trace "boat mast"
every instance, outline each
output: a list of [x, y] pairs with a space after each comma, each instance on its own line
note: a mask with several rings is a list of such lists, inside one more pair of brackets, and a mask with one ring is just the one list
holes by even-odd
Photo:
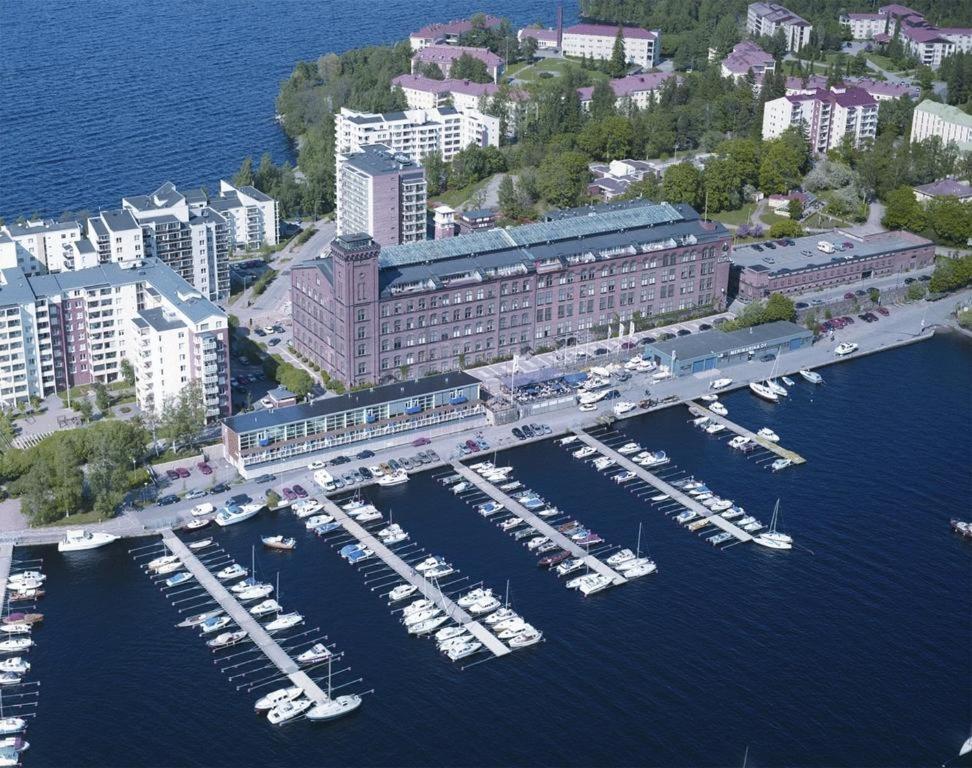
[[777, 522], [779, 510], [779, 499], [777, 499], [775, 504], [770, 526], [769, 533], [777, 533]]
[[642, 530], [642, 522], [639, 522], [638, 536], [637, 540], [636, 551], [636, 557], [640, 559], [640, 545]]

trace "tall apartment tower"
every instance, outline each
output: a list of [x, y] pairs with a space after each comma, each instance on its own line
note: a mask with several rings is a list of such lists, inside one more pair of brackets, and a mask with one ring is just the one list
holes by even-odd
[[366, 233], [381, 245], [393, 245], [418, 241], [426, 239], [426, 209], [427, 187], [424, 169], [419, 164], [381, 144], [363, 146], [361, 151], [339, 159], [337, 179], [337, 235]]

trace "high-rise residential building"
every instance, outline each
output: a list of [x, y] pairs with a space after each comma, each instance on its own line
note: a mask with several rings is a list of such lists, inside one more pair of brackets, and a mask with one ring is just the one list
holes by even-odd
[[412, 74], [420, 73], [429, 66], [436, 66], [444, 78], [450, 78], [452, 68], [458, 59], [464, 56], [480, 61], [485, 65], [487, 72], [494, 82], [498, 82], [504, 70], [504, 60], [486, 48], [471, 47], [452, 45], [430, 45], [419, 50], [412, 58]]
[[118, 262], [56, 274], [28, 276], [19, 268], [0, 269], [0, 404], [7, 408], [35, 396], [43, 397], [77, 385], [114, 381], [122, 378], [122, 361], [127, 359], [135, 372], [137, 401], [142, 410], [158, 410], [190, 382], [200, 381], [207, 418], [214, 420], [231, 412], [228, 327], [226, 314], [160, 261], [148, 259], [135, 268], [124, 268]]
[[862, 89], [851, 87], [841, 91], [818, 89], [812, 93], [792, 94], [767, 102], [764, 107], [762, 134], [764, 139], [776, 138], [791, 126], [801, 126], [814, 152], [821, 153], [839, 147], [846, 136], [851, 139], [853, 146], [858, 147], [866, 140], [872, 140], [876, 134], [878, 106], [877, 100]]
[[725, 307], [732, 236], [721, 224], [704, 222], [690, 206], [634, 201], [612, 207], [562, 212], [544, 222], [383, 248], [365, 234], [337, 236], [325, 257], [292, 268], [293, 331], [296, 351], [347, 385], [384, 382], [404, 375], [412, 377], [485, 362], [495, 357], [584, 338], [589, 329], [631, 319], [636, 312], [649, 316], [704, 306]]
[[95, 266], [99, 263], [98, 254], [90, 242], [83, 238], [83, 225], [78, 221], [35, 220], [0, 226], [0, 269], [19, 268], [27, 275], [69, 271]]
[[561, 41], [563, 54], [567, 56], [592, 58], [596, 60], [611, 60], [615, 41], [620, 28], [623, 38], [625, 59], [630, 64], [635, 64], [641, 67], [650, 68], [658, 64], [661, 47], [661, 35], [659, 30], [649, 30], [639, 27], [603, 25], [597, 24], [578, 24], [564, 28]]
[[379, 245], [393, 245], [424, 240], [426, 236], [426, 210], [427, 188], [424, 168], [404, 155], [393, 152], [384, 144], [362, 146], [361, 151], [342, 156], [337, 171], [336, 187], [337, 221], [336, 234], [341, 235], [363, 233], [370, 235]]
[[340, 156], [360, 151], [366, 145], [379, 144], [387, 146], [391, 151], [405, 156], [415, 162], [420, 162], [425, 155], [437, 154], [448, 162], [458, 152], [472, 144], [483, 147], [499, 145], [500, 119], [473, 110], [461, 112], [451, 107], [386, 113], [363, 113], [344, 108], [335, 116], [335, 142], [339, 165], [341, 161]]
[[920, 142], [932, 136], [938, 136], [944, 144], [955, 143], [961, 152], [972, 152], [972, 115], [967, 114], [957, 107], [928, 100], [924, 100], [914, 109], [910, 137], [912, 142]]
[[279, 214], [277, 200], [251, 186], [243, 186], [237, 187], [225, 180], [219, 180], [219, 195], [209, 200], [209, 206], [225, 216], [229, 224], [229, 239], [231, 247], [240, 250], [252, 250], [267, 246], [276, 246], [279, 242]]
[[875, 35], [889, 33], [889, 17], [880, 13], [844, 13], [839, 18], [839, 23], [847, 29], [854, 40], [873, 40]]
[[748, 5], [747, 18], [747, 30], [753, 37], [768, 36], [773, 37], [778, 30], [782, 30], [786, 41], [787, 49], [791, 51], [798, 51], [804, 46], [809, 43], [812, 26], [808, 21], [779, 4], [770, 2], [755, 2]]

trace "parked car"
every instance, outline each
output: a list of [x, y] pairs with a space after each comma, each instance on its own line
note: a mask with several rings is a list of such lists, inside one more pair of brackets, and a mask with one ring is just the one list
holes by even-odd
[[229, 485], [224, 483], [219, 483], [211, 488], [209, 492], [211, 495], [215, 495], [224, 493], [230, 490]]
[[775, 353], [769, 352], [760, 356], [760, 361], [764, 362], [768, 362], [772, 361], [776, 359]]
[[858, 289], [858, 290], [854, 292], [857, 297], [861, 297], [867, 295], [866, 291], [862, 289]]
[[688, 329], [684, 328], [681, 328], [677, 330], [677, 335], [680, 336], [684, 336], [691, 335], [692, 332]]
[[260, 337], [264, 337], [268, 334], [261, 328], [257, 328], [253, 330], [254, 334]]
[[162, 506], [170, 505], [179, 501], [179, 496], [175, 494], [168, 494], [161, 497], [157, 500], [157, 503]]
[[843, 297], [846, 301], [847, 300], [851, 301], [855, 299], [855, 294], [852, 292], [846, 292]]
[[186, 478], [190, 477], [190, 470], [184, 467], [178, 467], [174, 470], [179, 478]]
[[174, 481], [179, 479], [179, 473], [174, 469], [168, 469], [165, 473], [167, 477], [170, 481]]
[[440, 460], [439, 456], [435, 451], [430, 449], [426, 452], [432, 462], [439, 462]]
[[918, 277], [918, 281], [926, 282], [931, 280], [931, 276], [927, 275], [922, 275]]
[[338, 455], [330, 459], [329, 463], [332, 465], [340, 465], [351, 461], [350, 457], [343, 455]]
[[274, 337], [268, 342], [268, 346], [275, 346], [281, 343], [281, 339], [278, 337]]
[[890, 312], [887, 308], [883, 306], [880, 306], [876, 308], [877, 312], [884, 316], [889, 316]]
[[763, 243], [764, 247], [771, 250], [775, 250], [776, 246], [777, 245], [773, 242], [771, 241], [767, 241]]
[[296, 494], [298, 498], [306, 498], [308, 495], [307, 491], [301, 486], [296, 483], [292, 488], [294, 493]]
[[625, 382], [631, 379], [631, 374], [626, 371], [623, 371], [616, 376], [616, 377], [619, 382]]
[[904, 281], [905, 284], [908, 285], [912, 284], [916, 282], [916, 278], [911, 277], [907, 277]]
[[465, 441], [465, 446], [472, 452], [478, 452], [480, 449], [477, 443], [471, 439]]
[[264, 474], [255, 479], [254, 483], [261, 484], [265, 484], [273, 482], [277, 478], [272, 474]]
[[412, 441], [412, 445], [415, 447], [418, 447], [430, 444], [431, 440], [426, 437], [419, 437]]
[[805, 302], [796, 302], [794, 306], [795, 306], [796, 309], [805, 309], [809, 307], [809, 304]]
[[601, 347], [594, 349], [594, 355], [596, 356], [600, 356], [608, 354], [608, 350], [605, 348]]
[[368, 450], [363, 450], [356, 454], [356, 459], [366, 459], [371, 458], [375, 456], [375, 452]]
[[[700, 323], [698, 327], [699, 332], [700, 331], [707, 331], [712, 329], [711, 325], [707, 323]], [[799, 309], [799, 305], [797, 305], [798, 307]]]
[[608, 400], [620, 398], [620, 393], [617, 389], [613, 389], [608, 391], [605, 395], [603, 399]]
[[197, 467], [203, 475], [212, 475], [213, 471], [212, 467], [205, 461], [197, 462]]
[[281, 493], [285, 500], [289, 501], [293, 501], [297, 498], [297, 494], [289, 487], [284, 487], [281, 489]]
[[758, 244], [754, 244], [751, 246], [753, 250], [760, 252], [762, 252], [763, 248]]
[[652, 336], [648, 335], [643, 337], [638, 342], [643, 345], [652, 344], [656, 342], [656, 338]]
[[622, 343], [621, 348], [626, 350], [635, 348], [636, 347], [636, 343], [631, 341], [624, 341], [626, 342]]
[[205, 497], [207, 495], [207, 491], [203, 489], [194, 489], [187, 493], [184, 497], [187, 500], [193, 500]]
[[307, 465], [307, 470], [313, 471], [327, 467], [327, 462], [323, 460], [319, 459], [313, 461]]
[[393, 472], [397, 471], [401, 468], [399, 462], [395, 459], [390, 459], [386, 462]]
[[659, 335], [658, 340], [661, 341], [666, 341], [675, 338], [675, 334], [664, 332]]
[[355, 471], [361, 476], [365, 479], [370, 480], [374, 477], [370, 470], [366, 467], [360, 467]]
[[525, 439], [529, 439], [534, 437], [534, 434], [532, 430], [529, 425], [524, 425], [521, 429], [523, 435]]

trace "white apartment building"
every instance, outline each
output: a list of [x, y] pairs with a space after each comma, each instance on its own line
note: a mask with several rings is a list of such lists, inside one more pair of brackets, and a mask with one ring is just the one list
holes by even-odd
[[[656, 100], [657, 94], [670, 78], [680, 79], [674, 72], [654, 72], [649, 74], [631, 75], [621, 78], [609, 80], [609, 84], [616, 96], [615, 105], [618, 110], [626, 113], [631, 108], [645, 109]], [[594, 90], [593, 86], [577, 88], [582, 110], [590, 110]]]
[[788, 51], [798, 51], [805, 45], [809, 43], [812, 25], [804, 19], [781, 5], [770, 2], [757, 2], [749, 4], [747, 14], [747, 30], [753, 37], [766, 36], [774, 36], [778, 29], [782, 29], [786, 40]]
[[765, 140], [775, 138], [792, 126], [801, 126], [814, 152], [821, 153], [840, 146], [845, 136], [850, 136], [856, 148], [867, 140], [871, 140], [876, 136], [878, 105], [877, 100], [860, 88], [848, 88], [839, 92], [819, 89], [812, 93], [792, 94], [765, 103], [762, 135]]
[[955, 43], [936, 28], [931, 26], [912, 26], [902, 23], [898, 36], [912, 55], [918, 59], [921, 63], [934, 69], [938, 69], [945, 58], [955, 52]]
[[[618, 31], [618, 26], [591, 24], [578, 24], [564, 29], [561, 42], [563, 55], [567, 56], [592, 58], [596, 60], [611, 60]], [[626, 62], [650, 69], [659, 62], [661, 48], [661, 35], [659, 30], [648, 30], [638, 27], [621, 27]]]
[[251, 186], [236, 187], [226, 180], [219, 180], [219, 196], [208, 201], [209, 207], [223, 215], [227, 219], [229, 226], [229, 242], [231, 247], [241, 250], [252, 250], [267, 246], [276, 246], [279, 241], [279, 212], [276, 200]]
[[872, 40], [875, 35], [888, 33], [889, 27], [889, 17], [879, 13], [846, 13], [839, 16], [839, 23], [850, 31], [853, 40]]
[[98, 254], [89, 241], [83, 238], [83, 227], [80, 221], [35, 220], [22, 223], [0, 226], [0, 269], [19, 268], [27, 275], [68, 271], [96, 266], [99, 262]]
[[361, 151], [363, 147], [372, 144], [383, 144], [394, 153], [402, 154], [414, 162], [420, 162], [425, 155], [436, 153], [448, 162], [459, 151], [473, 143], [482, 146], [499, 146], [500, 119], [474, 111], [461, 112], [451, 107], [441, 107], [436, 109], [416, 110], [381, 114], [377, 113], [363, 113], [344, 108], [335, 118], [335, 132], [337, 163], [339, 167], [345, 155]]
[[928, 100], [924, 100], [914, 109], [911, 133], [911, 142], [919, 142], [936, 135], [946, 144], [954, 142], [962, 152], [972, 152], [972, 115], [967, 114], [957, 107]]
[[121, 378], [121, 361], [127, 359], [134, 369], [139, 407], [154, 411], [190, 381], [202, 380], [207, 417], [214, 419], [230, 413], [228, 322], [223, 312], [162, 263], [150, 259], [137, 268], [127, 269], [115, 263], [56, 274], [28, 276], [19, 268], [0, 269], [0, 407], [9, 408], [33, 396], [43, 397], [68, 388], [97, 381], [108, 383]]
[[336, 183], [337, 211], [337, 235], [366, 233], [382, 246], [413, 242], [426, 239], [426, 213], [427, 187], [425, 173], [420, 164], [402, 155], [397, 155], [384, 145], [366, 145], [361, 152], [346, 155], [338, 167]]

